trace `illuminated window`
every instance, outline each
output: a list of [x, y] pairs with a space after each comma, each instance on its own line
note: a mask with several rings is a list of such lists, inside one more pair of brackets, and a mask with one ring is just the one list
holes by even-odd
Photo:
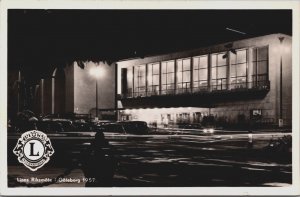
[[159, 78], [160, 74], [159, 67], [159, 63], [154, 63], [152, 64], [148, 64], [147, 78], [148, 82], [147, 87], [147, 96], [156, 95], [160, 94], [159, 93]]
[[127, 67], [127, 95], [128, 97], [132, 97], [133, 87], [133, 67], [129, 67], [128, 69]]
[[191, 69], [190, 58], [186, 58], [188, 59], [181, 59], [177, 60], [177, 92], [180, 93], [185, 93], [190, 92], [190, 88], [191, 74]]
[[252, 75], [252, 79], [254, 87], [260, 87], [265, 86], [267, 81], [268, 81], [268, 48], [266, 45], [265, 47], [261, 47], [253, 49], [253, 62], [252, 67], [253, 65], [252, 71], [253, 71]]
[[161, 63], [162, 68], [161, 81], [162, 81], [161, 88], [161, 94], [174, 94], [174, 90], [175, 84], [174, 85], [175, 77], [175, 64], [174, 60], [170, 61], [166, 61]]
[[227, 60], [227, 56], [224, 55], [227, 53], [223, 52], [222, 53], [214, 54], [211, 55], [212, 63], [211, 61], [212, 71], [212, 78], [211, 82], [212, 90], [222, 90], [227, 89], [227, 66], [228, 68]]
[[247, 51], [245, 48], [244, 50], [240, 50], [236, 51], [236, 54], [232, 53], [230, 54], [231, 66], [230, 71], [231, 89], [245, 88], [247, 87], [246, 83], [247, 69]]
[[181, 114], [176, 114], [176, 122], [179, 123], [190, 123], [190, 113], [179, 113]]
[[146, 67], [145, 65], [141, 65], [139, 66], [135, 66], [134, 69], [134, 95], [135, 97], [140, 96], [145, 96], [145, 92], [146, 76]]
[[193, 57], [193, 91], [198, 92], [196, 91], [206, 90], [207, 88], [208, 82], [207, 84], [208, 78], [208, 55], [204, 55], [204, 56]]

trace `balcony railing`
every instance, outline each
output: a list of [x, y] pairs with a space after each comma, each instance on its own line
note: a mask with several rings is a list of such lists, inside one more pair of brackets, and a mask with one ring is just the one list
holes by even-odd
[[153, 85], [151, 86], [147, 86], [147, 94], [146, 92], [147, 96], [152, 96], [159, 95], [159, 85]]
[[161, 95], [175, 95], [176, 93], [175, 94], [175, 89], [167, 89], [165, 90], [161, 90]]
[[269, 90], [270, 88], [270, 81], [266, 80], [261, 80], [263, 81], [254, 81], [250, 82], [236, 83], [217, 85], [211, 85], [211, 87], [205, 86], [191, 88], [191, 87], [180, 88], [174, 89], [159, 90], [159, 86], [148, 87], [147, 91], [143, 90], [145, 91], [132, 92], [132, 91], [131, 87], [126, 94], [122, 94], [122, 98], [127, 98], [144, 97], [170, 95], [194, 94], [222, 91], [228, 91], [226, 92], [235, 91], [240, 91], [261, 90]]
[[179, 83], [177, 86], [176, 93], [179, 94], [184, 94], [191, 93], [192, 91], [191, 87], [190, 86], [190, 82], [181, 82], [183, 83]]
[[194, 93], [201, 92], [205, 92], [209, 91], [209, 90], [208, 86], [201, 86], [199, 87], [193, 87], [192, 92]]
[[230, 88], [231, 90], [236, 89], [247, 89], [247, 83], [245, 82], [241, 82], [239, 83], [232, 83], [230, 84]]

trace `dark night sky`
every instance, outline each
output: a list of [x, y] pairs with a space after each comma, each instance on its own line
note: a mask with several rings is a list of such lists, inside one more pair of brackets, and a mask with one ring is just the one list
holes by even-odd
[[[35, 71], [33, 79], [39, 77], [55, 66], [61, 66], [68, 62], [76, 60], [116, 60], [171, 52], [201, 47], [213, 44], [273, 33], [283, 33], [292, 35], [292, 10], [286, 10], [165, 10], [53, 10], [8, 10], [8, 69], [21, 67], [27, 73]], [[248, 33], [245, 35], [226, 30], [227, 27]]]

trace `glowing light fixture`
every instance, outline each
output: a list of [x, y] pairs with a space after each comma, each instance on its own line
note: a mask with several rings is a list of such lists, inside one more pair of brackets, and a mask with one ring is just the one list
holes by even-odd
[[104, 76], [104, 71], [102, 67], [100, 66], [94, 66], [96, 67], [92, 67], [89, 72], [91, 76], [92, 75], [94, 77], [98, 79], [99, 78], [103, 76]]
[[89, 71], [89, 74], [94, 77], [95, 77], [96, 81], [96, 117], [94, 118], [98, 119], [98, 79], [104, 75], [103, 68], [99, 66], [94, 66], [96, 67], [92, 67]]

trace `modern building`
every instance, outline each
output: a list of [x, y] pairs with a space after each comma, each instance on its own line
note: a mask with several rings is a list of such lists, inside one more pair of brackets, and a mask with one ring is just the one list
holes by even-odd
[[[36, 86], [35, 95], [35, 112], [43, 114], [67, 113], [90, 114], [94, 118], [97, 114], [100, 119], [139, 120], [160, 126], [166, 125], [171, 126], [188, 123], [201, 123], [204, 117], [213, 116], [217, 124], [224, 126], [258, 124], [292, 126], [292, 36], [281, 34], [274, 34], [264, 36], [224, 43], [192, 50], [160, 55], [122, 60], [110, 65], [103, 63], [83, 62], [85, 69], [80, 68], [76, 62], [63, 68], [57, 68]], [[101, 76], [96, 77], [91, 70], [96, 67], [101, 68]]]
[[192, 50], [148, 57], [124, 60], [117, 62], [117, 87], [119, 114], [119, 120], [141, 120], [158, 125], [177, 125], [181, 123], [201, 123], [204, 116], [213, 116], [219, 125], [230, 125], [258, 123], [271, 125], [292, 126], [292, 40], [291, 36], [280, 34], [273, 34], [264, 36], [224, 43]]
[[[116, 68], [115, 64], [109, 65], [102, 62], [97, 62], [87, 61], [83, 63], [84, 69], [78, 66], [77, 62], [74, 62], [70, 65], [54, 69], [52, 73], [49, 73], [49, 77], [42, 79], [36, 87], [35, 102], [35, 110], [36, 114], [41, 114], [45, 115], [50, 114], [72, 114], [90, 115], [92, 118], [98, 115], [99, 119], [116, 119], [116, 96], [115, 78], [116, 74], [115, 69]], [[95, 75], [92, 69], [96, 68], [102, 69], [97, 71], [99, 75]]]

